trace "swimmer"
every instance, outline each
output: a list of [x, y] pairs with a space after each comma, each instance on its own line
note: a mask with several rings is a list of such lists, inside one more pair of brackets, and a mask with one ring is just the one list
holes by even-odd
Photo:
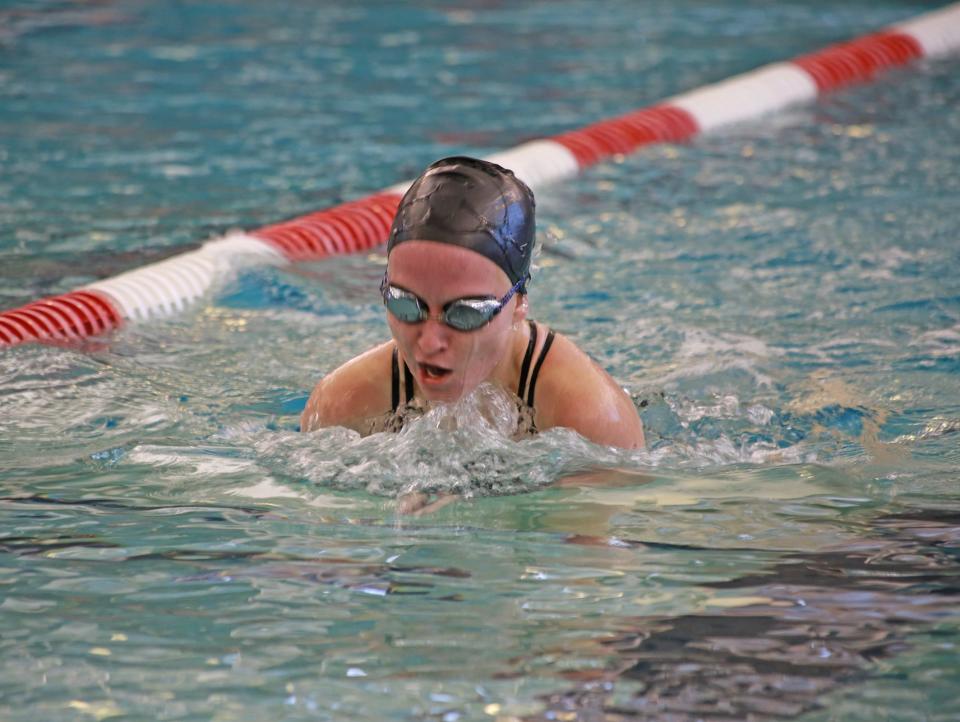
[[302, 414], [301, 427], [304, 432], [331, 426], [347, 427], [364, 434], [398, 430], [435, 404], [454, 402], [488, 382], [516, 396], [519, 420], [514, 439], [556, 427], [566, 427], [599, 444], [631, 449], [644, 446], [643, 425], [629, 396], [606, 372], [568, 338], [529, 318], [527, 286], [535, 238], [534, 198], [531, 190], [510, 171], [490, 162], [464, 157], [451, 157], [432, 163], [404, 194], [393, 222], [387, 245], [388, 263], [380, 288], [392, 339], [371, 349], [334, 370], [316, 385]]

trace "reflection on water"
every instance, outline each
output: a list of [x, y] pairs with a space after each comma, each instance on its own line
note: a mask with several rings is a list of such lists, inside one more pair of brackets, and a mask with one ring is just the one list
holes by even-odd
[[[0, 507], [20, 532], [1, 539], [3, 570], [28, 570], [9, 585], [4, 607], [56, 653], [29, 643], [31, 660], [44, 664], [50, 684], [24, 686], [57, 698], [74, 685], [73, 697], [91, 705], [105, 679], [86, 666], [81, 687], [76, 669], [92, 654], [125, 660], [123, 670], [109, 667], [113, 702], [123, 711], [147, 674], [160, 686], [190, 685], [178, 670], [214, 676], [234, 695], [243, 687], [263, 702], [271, 699], [271, 673], [289, 681], [299, 712], [327, 710], [343, 675], [368, 681], [392, 699], [367, 698], [370, 719], [435, 696], [437, 716], [455, 712], [463, 719], [484, 719], [483, 709], [503, 708], [502, 720], [787, 720], [823, 708], [834, 696], [883, 674], [881, 664], [930, 645], [919, 637], [943, 633], [941, 643], [955, 650], [960, 588], [960, 511], [915, 508], [876, 513], [860, 500], [810, 496], [817, 483], [781, 498], [747, 500], [743, 492], [763, 493], [763, 485], [730, 483], [712, 490], [695, 477], [690, 499], [678, 498], [683, 479], [605, 490], [574, 486], [544, 493], [466, 500], [424, 519], [408, 520], [352, 496], [353, 505], [313, 508], [303, 491], [284, 484], [203, 491], [211, 502], [196, 503], [197, 491], [164, 492], [165, 504], [111, 494], [74, 499], [62, 483], [55, 494], [17, 495], [0, 500]], [[711, 515], [727, 517], [717, 544], [699, 545], [699, 528]], [[799, 525], [811, 539], [800, 551], [787, 550], [785, 529]], [[754, 518], [754, 530], [729, 513], [734, 506]], [[773, 543], [757, 543], [765, 523]], [[648, 523], [633, 518], [649, 503]], [[25, 684], [22, 674], [11, 672], [10, 684]], [[62, 611], [53, 619], [43, 614], [53, 606]], [[21, 634], [4, 641], [7, 652]]]
[[[737, 590], [737, 596], [717, 596], [716, 612], [630, 619], [631, 632], [596, 641], [598, 645], [616, 653], [613, 668], [568, 674], [578, 686], [546, 696], [547, 709], [528, 720], [787, 720], [830, 703], [823, 696], [847, 682], [864, 677], [878, 660], [906, 651], [911, 637], [941, 621], [960, 622], [960, 513], [919, 509], [875, 519], [876, 535], [820, 552], [788, 555], [761, 573], [702, 585], [710, 589]], [[638, 687], [612, 701], [619, 682], [639, 683]]]

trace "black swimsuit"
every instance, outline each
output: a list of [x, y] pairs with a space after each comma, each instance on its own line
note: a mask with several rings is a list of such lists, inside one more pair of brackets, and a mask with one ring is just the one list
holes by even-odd
[[[533, 358], [538, 336], [537, 325], [532, 321], [528, 320], [530, 331], [529, 342], [522, 362], [517, 393], [520, 416], [518, 435], [523, 436], [537, 433], [534, 421], [534, 404], [536, 384], [541, 368], [554, 340], [555, 335], [553, 330], [548, 331], [543, 347], [534, 364]], [[376, 424], [374, 430], [399, 431], [407, 418], [422, 415], [424, 409], [417, 404], [414, 398], [414, 377], [404, 361], [403, 368], [404, 399], [401, 404], [400, 364], [397, 349], [395, 345], [392, 353], [391, 384], [392, 407], [389, 414]]]
[[537, 341], [537, 326], [532, 320], [528, 320], [530, 330], [529, 341], [522, 364], [517, 394], [520, 399], [524, 401], [524, 391], [526, 386], [526, 406], [533, 410], [534, 406], [534, 397], [536, 384], [540, 370], [554, 340], [554, 330], [549, 330], [542, 349], [538, 357], [527, 387], [527, 377]]

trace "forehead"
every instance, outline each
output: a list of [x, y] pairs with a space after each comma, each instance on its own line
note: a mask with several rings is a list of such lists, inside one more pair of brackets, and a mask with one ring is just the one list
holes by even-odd
[[388, 275], [391, 281], [423, 296], [427, 294], [450, 297], [474, 294], [504, 294], [512, 285], [503, 270], [490, 260], [478, 253], [462, 247], [440, 242], [415, 240], [403, 242], [392, 249], [388, 261]]

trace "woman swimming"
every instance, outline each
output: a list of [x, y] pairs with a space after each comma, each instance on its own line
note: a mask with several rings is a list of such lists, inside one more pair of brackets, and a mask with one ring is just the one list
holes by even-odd
[[529, 305], [526, 289], [535, 239], [535, 206], [532, 191], [510, 171], [489, 162], [465, 157], [452, 157], [435, 162], [413, 183], [400, 202], [388, 240], [388, 265], [380, 287], [392, 338], [342, 365], [317, 383], [302, 414], [302, 430], [341, 425], [365, 434], [397, 430], [435, 403], [457, 401], [487, 382], [516, 395], [518, 410], [517, 438], [554, 427], [569, 427], [596, 443], [634, 449], [644, 446], [643, 428], [635, 407], [622, 388], [570, 340], [527, 318]]

